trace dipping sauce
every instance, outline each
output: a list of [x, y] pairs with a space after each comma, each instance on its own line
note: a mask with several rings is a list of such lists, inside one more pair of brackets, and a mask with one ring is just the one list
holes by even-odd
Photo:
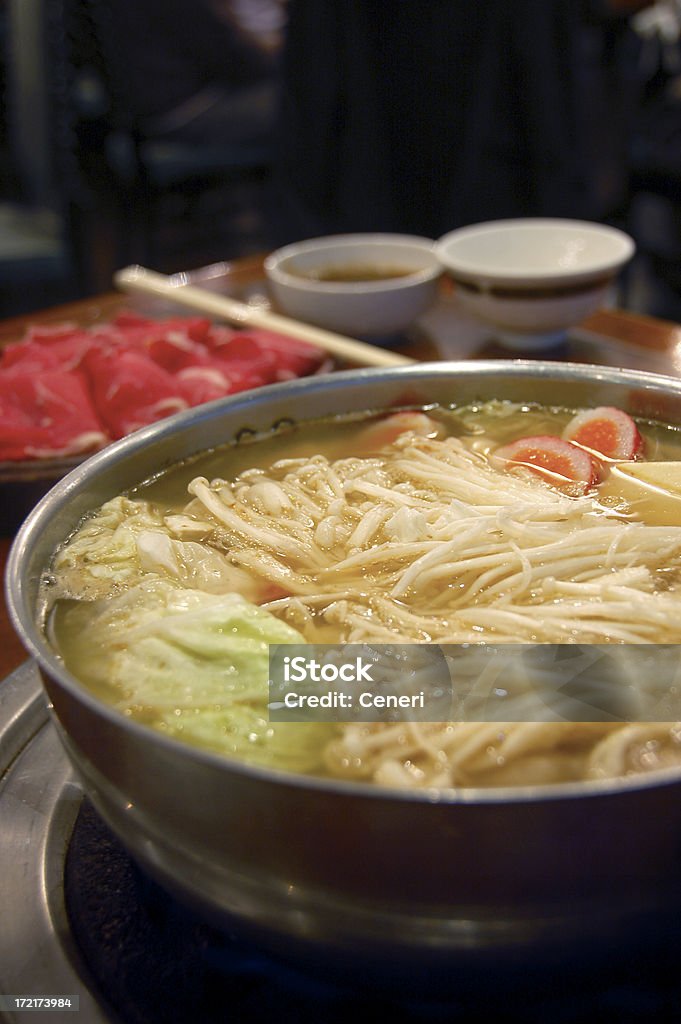
[[303, 271], [292, 268], [289, 272], [298, 277], [325, 282], [365, 282], [383, 280], [403, 277], [418, 273], [420, 268], [374, 264], [348, 263], [350, 264], [335, 264]]

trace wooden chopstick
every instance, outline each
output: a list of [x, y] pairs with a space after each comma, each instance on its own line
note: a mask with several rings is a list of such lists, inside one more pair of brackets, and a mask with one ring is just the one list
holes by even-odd
[[134, 264], [114, 273], [114, 284], [122, 291], [156, 296], [223, 319], [234, 325], [263, 328], [288, 336], [306, 341], [332, 354], [355, 364], [374, 367], [407, 365], [416, 362], [411, 358], [274, 313], [207, 290], [194, 285], [178, 283], [171, 277]]

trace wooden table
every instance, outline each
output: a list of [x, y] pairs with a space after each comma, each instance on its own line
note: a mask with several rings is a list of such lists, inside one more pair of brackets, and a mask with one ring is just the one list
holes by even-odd
[[[616, 310], [602, 310], [590, 318], [571, 334], [565, 345], [542, 355], [549, 358], [648, 369], [678, 375], [681, 371], [681, 325]], [[420, 359], [509, 357], [531, 354], [505, 350], [489, 339], [482, 330], [458, 312], [454, 296], [445, 294], [439, 307], [427, 315], [416, 330], [399, 344], [401, 351]], [[188, 312], [164, 304], [112, 293], [0, 322], [0, 346], [20, 339], [30, 325], [46, 325], [69, 321], [84, 325], [107, 319], [120, 309], [132, 307], [152, 315], [166, 315], [172, 312]], [[262, 291], [262, 261], [256, 257], [197, 271], [191, 275], [192, 282], [247, 299]], [[3, 596], [0, 602], [0, 681], [25, 660], [26, 655], [9, 621]], [[0, 541], [0, 568], [3, 575], [12, 538], [2, 537]]]

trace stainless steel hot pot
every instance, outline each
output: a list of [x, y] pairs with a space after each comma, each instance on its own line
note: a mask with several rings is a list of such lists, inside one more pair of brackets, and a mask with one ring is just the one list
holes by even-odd
[[385, 963], [428, 971], [460, 963], [560, 957], [569, 944], [600, 941], [608, 949], [637, 932], [643, 922], [681, 904], [681, 771], [629, 781], [519, 789], [405, 793], [356, 784], [294, 776], [242, 764], [183, 745], [128, 720], [93, 697], [64, 668], [47, 643], [35, 618], [38, 583], [56, 547], [73, 531], [83, 515], [111, 497], [200, 450], [236, 439], [245, 431], [267, 431], [282, 422], [406, 404], [459, 403], [498, 398], [575, 406], [615, 404], [635, 414], [681, 424], [681, 381], [650, 374], [553, 363], [501, 361], [418, 365], [387, 371], [364, 370], [287, 383], [201, 407], [141, 431], [94, 456], [57, 485], [30, 515], [17, 537], [8, 566], [7, 589], [10, 613], [27, 649], [38, 662], [64, 746], [95, 806], [138, 861], [167, 887], [228, 927], [240, 929], [270, 948], [301, 957], [329, 955], [367, 968]]

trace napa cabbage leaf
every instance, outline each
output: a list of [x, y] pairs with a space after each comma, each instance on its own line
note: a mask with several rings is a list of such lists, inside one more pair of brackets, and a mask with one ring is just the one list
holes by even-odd
[[109, 501], [83, 523], [70, 540], [58, 550], [52, 569], [53, 578], [58, 582], [58, 589], [52, 593], [52, 598], [69, 597], [91, 600], [113, 596], [151, 576], [174, 580], [186, 587], [221, 594], [237, 592], [256, 603], [267, 598], [270, 589], [266, 581], [256, 578], [231, 562], [228, 554], [209, 543], [214, 526], [191, 517], [163, 514], [151, 502], [119, 496]]
[[105, 503], [97, 512], [82, 523], [77, 532], [57, 552], [50, 571], [58, 584], [58, 592], [53, 596], [80, 597], [90, 600], [114, 594], [122, 588], [136, 583], [142, 575], [136, 540], [137, 536], [144, 531], [164, 529], [163, 516], [151, 503], [120, 496]]
[[174, 581], [153, 577], [146, 580], [107, 600], [65, 602], [55, 611], [54, 634], [67, 668], [120, 710], [172, 736], [215, 751], [293, 770], [312, 771], [322, 766], [324, 746], [336, 728], [325, 723], [270, 723], [267, 712], [270, 644], [305, 643], [299, 631], [237, 594], [214, 594], [182, 586]]

